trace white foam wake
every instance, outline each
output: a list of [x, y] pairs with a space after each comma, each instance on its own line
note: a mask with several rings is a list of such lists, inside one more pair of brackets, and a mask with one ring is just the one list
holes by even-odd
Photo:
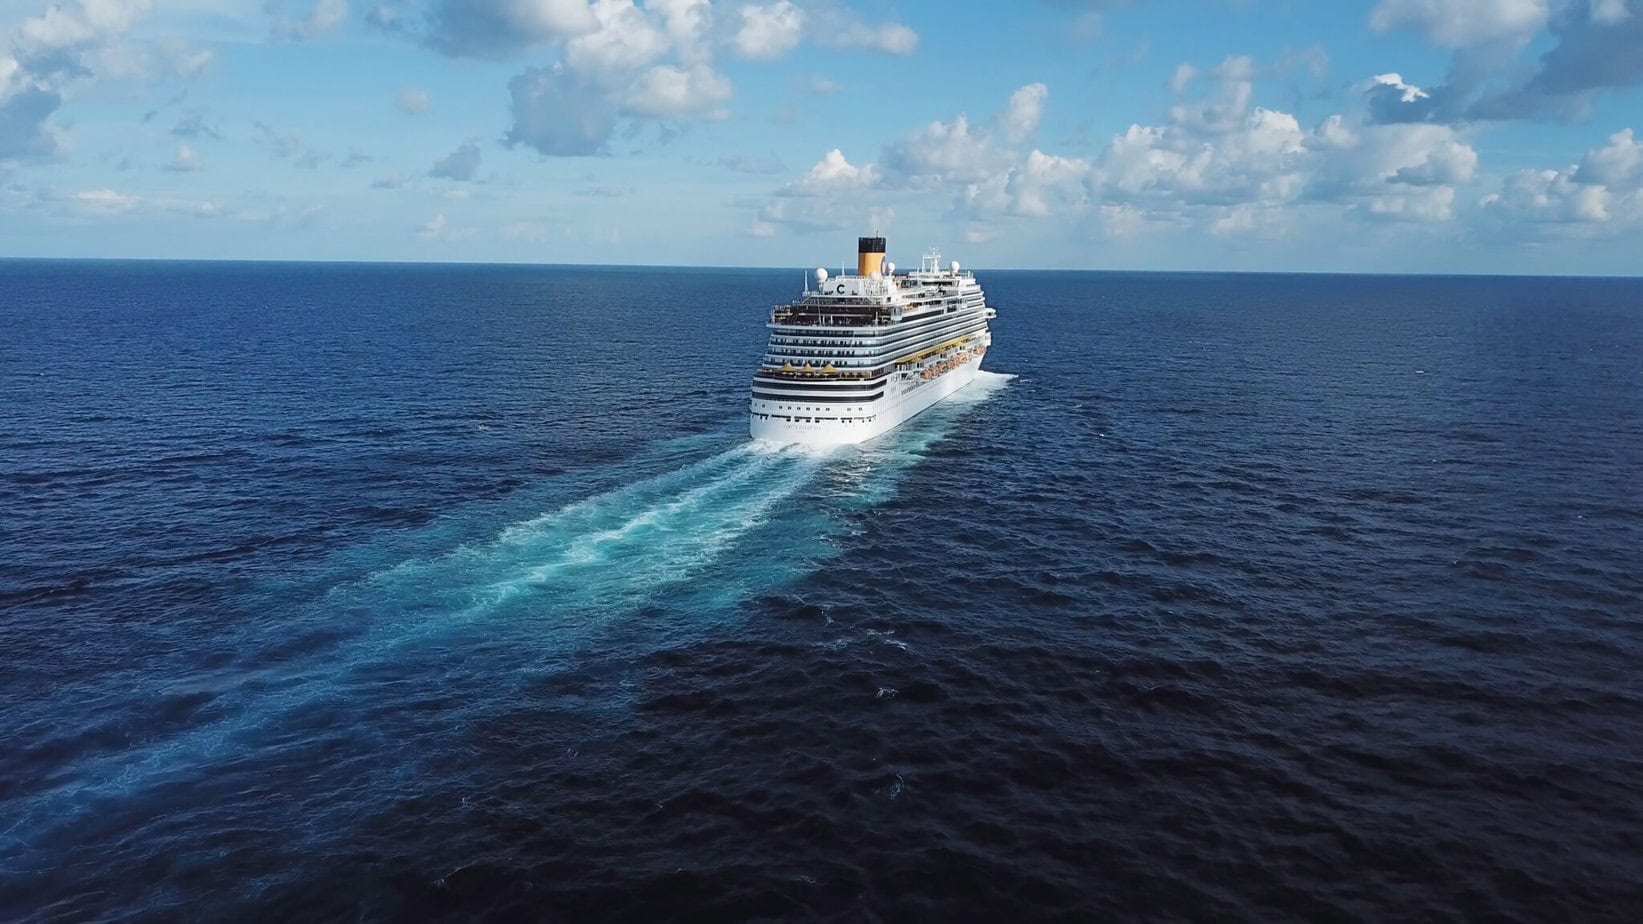
[[[216, 761], [298, 741], [300, 734], [280, 730], [306, 716], [345, 706], [376, 684], [435, 666], [434, 673], [458, 672], [498, 695], [506, 695], [511, 681], [492, 676], [479, 648], [501, 635], [509, 646], [535, 645], [558, 655], [659, 600], [693, 594], [730, 612], [747, 592], [814, 564], [802, 538], [827, 528], [827, 511], [871, 507], [894, 494], [900, 473], [923, 459], [926, 448], [949, 431], [964, 407], [986, 399], [1014, 377], [982, 372], [974, 383], [942, 402], [956, 409], [922, 418], [868, 445], [821, 451], [748, 442], [678, 468], [634, 481], [512, 524], [485, 539], [395, 565], [336, 586], [296, 612], [271, 612], [249, 622], [242, 650], [276, 650], [303, 635], [334, 639], [305, 654], [283, 655], [246, 669], [240, 683], [218, 695], [212, 719], [186, 731], [80, 761], [57, 775], [55, 786], [25, 800], [5, 833], [22, 846], [31, 834], [72, 824], [71, 819], [144, 789], [189, 779]], [[769, 525], [755, 550], [727, 559], [739, 541]], [[0, 858], [11, 849], [0, 841]]]

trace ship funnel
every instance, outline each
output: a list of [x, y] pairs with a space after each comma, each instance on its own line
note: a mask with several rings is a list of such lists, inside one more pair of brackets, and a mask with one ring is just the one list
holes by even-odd
[[858, 275], [864, 277], [882, 271], [883, 263], [886, 249], [886, 242], [884, 237], [860, 237], [858, 241]]

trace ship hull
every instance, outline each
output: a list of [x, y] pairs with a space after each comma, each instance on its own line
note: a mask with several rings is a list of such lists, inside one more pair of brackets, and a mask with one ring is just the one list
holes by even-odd
[[[903, 391], [886, 397], [875, 403], [875, 413], [864, 420], [844, 421], [796, 421], [777, 416], [754, 414], [750, 420], [750, 434], [755, 439], [779, 443], [824, 446], [860, 443], [891, 431], [971, 383], [977, 375], [983, 357], [979, 355], [928, 381], [911, 379]], [[762, 402], [755, 401], [755, 411]]]

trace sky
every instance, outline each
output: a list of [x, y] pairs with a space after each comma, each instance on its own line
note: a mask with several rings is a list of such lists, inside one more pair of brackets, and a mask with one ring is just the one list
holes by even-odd
[[933, 245], [975, 267], [1143, 270], [1638, 274], [1643, 265], [1643, 0], [780, 0], [0, 0], [0, 256], [838, 267], [852, 262], [856, 235], [882, 233], [903, 266]]

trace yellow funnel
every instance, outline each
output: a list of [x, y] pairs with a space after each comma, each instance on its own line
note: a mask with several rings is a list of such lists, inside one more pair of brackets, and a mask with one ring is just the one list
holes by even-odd
[[886, 240], [881, 237], [860, 237], [858, 241], [858, 276], [866, 276], [881, 272], [886, 250]]

